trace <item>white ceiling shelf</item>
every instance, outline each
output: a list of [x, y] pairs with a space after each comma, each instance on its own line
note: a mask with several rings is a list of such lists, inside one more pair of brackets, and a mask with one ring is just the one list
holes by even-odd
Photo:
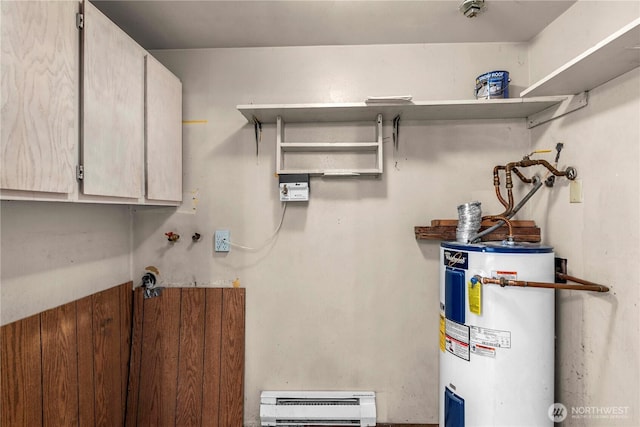
[[557, 94], [577, 94], [594, 88], [639, 66], [640, 66], [640, 17], [630, 23], [554, 71], [548, 75], [520, 93], [520, 97], [533, 96], [543, 96]]
[[568, 96], [544, 96], [546, 97], [496, 99], [428, 101], [421, 101], [393, 104], [359, 102], [355, 103], [287, 104], [238, 105], [237, 108], [251, 124], [255, 119], [262, 123], [275, 123], [278, 116], [289, 123], [296, 122], [341, 122], [374, 121], [378, 114], [382, 114], [385, 120], [389, 121], [398, 115], [404, 120], [449, 120], [526, 118], [568, 100]]

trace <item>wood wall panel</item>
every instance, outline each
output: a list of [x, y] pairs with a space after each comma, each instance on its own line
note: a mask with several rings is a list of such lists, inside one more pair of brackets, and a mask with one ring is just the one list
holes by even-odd
[[[162, 328], [157, 326], [162, 316], [162, 302], [160, 298], [154, 298], [143, 301], [142, 308], [141, 331], [140, 337], [141, 341], [141, 351], [138, 384], [139, 389], [134, 391], [137, 398], [136, 404], [137, 408], [135, 425], [160, 425], [162, 413], [161, 391], [160, 389], [163, 358], [162, 351]], [[138, 289], [136, 293], [142, 295], [142, 290]], [[134, 332], [134, 336], [139, 335]]]
[[179, 357], [178, 364], [176, 414], [176, 426], [200, 426], [202, 421], [203, 381], [204, 344], [205, 314], [205, 292], [199, 289], [183, 289], [181, 297]]
[[222, 334], [221, 346], [220, 415], [220, 425], [227, 427], [242, 427], [243, 419], [244, 353], [245, 345], [244, 338], [245, 326], [244, 322], [245, 296], [245, 289], [235, 289], [234, 292], [223, 291]]
[[180, 299], [181, 291], [177, 287], [163, 290], [162, 296], [144, 300], [142, 328], [142, 346], [137, 421], [137, 425], [173, 425], [175, 421], [176, 395], [178, 359]]
[[79, 406], [79, 425], [84, 426], [90, 426], [95, 425], [95, 406], [94, 391], [95, 387], [94, 374], [93, 320], [93, 301], [91, 297], [87, 297], [77, 301], [76, 306], [77, 316], [76, 320], [77, 328], [78, 354], [78, 376], [80, 380], [78, 384]]
[[120, 372], [121, 394], [121, 414], [124, 416], [126, 410], [128, 381], [131, 352], [132, 319], [133, 313], [133, 291], [132, 287], [119, 287], [120, 311]]
[[141, 288], [132, 293], [132, 282], [122, 285], [2, 327], [0, 391], [2, 407], [1, 426], [101, 426], [138, 425], [235, 427], [242, 425], [243, 407], [245, 289], [165, 289], [161, 297], [144, 300]]
[[[162, 411], [161, 424], [166, 426], [174, 424], [176, 419], [176, 402], [178, 375], [178, 362], [180, 327], [180, 307], [182, 290], [177, 288], [164, 290], [164, 298], [160, 298], [162, 305], [162, 313], [161, 320], [158, 324], [162, 329], [163, 333], [161, 343], [162, 356], [161, 387], [159, 387], [161, 394]], [[143, 360], [146, 354], [143, 353]]]
[[2, 350], [0, 356], [1, 382], [0, 387], [2, 411], [0, 425], [5, 426], [35, 426], [42, 425], [42, 384], [41, 361], [40, 316], [36, 315], [4, 326], [0, 330], [0, 337]]
[[137, 425], [140, 384], [142, 348], [142, 344], [144, 308], [144, 299], [142, 289], [137, 289], [133, 295], [133, 305], [131, 339], [130, 345], [131, 349], [129, 368], [129, 375], [127, 391], [127, 402], [125, 416], [125, 426], [135, 426]]
[[202, 412], [203, 425], [210, 427], [221, 427], [219, 420], [220, 404], [221, 339], [222, 335], [222, 298], [223, 290], [219, 288], [206, 289], [205, 337], [204, 350], [204, 370], [203, 401], [208, 403], [203, 405]]
[[242, 426], [243, 413], [244, 343], [244, 323], [245, 289], [167, 288], [159, 297], [142, 300], [143, 289], [136, 290], [134, 298], [135, 303], [132, 339], [132, 351], [126, 425], [201, 426], [229, 427]]
[[94, 295], [92, 299], [93, 305], [93, 335], [95, 391], [94, 395], [95, 403], [95, 417], [96, 425], [113, 426], [121, 425], [124, 418], [122, 411], [122, 392], [120, 375], [121, 369], [120, 359], [121, 355], [120, 348], [120, 293], [117, 287]]
[[42, 379], [43, 411], [43, 426], [78, 425], [78, 384], [76, 322], [76, 304], [73, 302], [41, 313]]
[[127, 316], [122, 310], [130, 312], [131, 308], [122, 304], [123, 295], [132, 292], [132, 282], [44, 312], [34, 316], [1, 327], [2, 341], [1, 346], [2, 372], [0, 388], [2, 396], [2, 426], [89, 426], [94, 425], [117, 426], [122, 424], [124, 417], [122, 365], [123, 346], [129, 347], [129, 332], [123, 333], [121, 319]]

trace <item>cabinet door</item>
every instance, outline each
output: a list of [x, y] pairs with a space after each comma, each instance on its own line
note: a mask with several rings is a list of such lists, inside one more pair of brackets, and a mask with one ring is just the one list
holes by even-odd
[[30, 1], [1, 1], [1, 43], [2, 95], [0, 156], [1, 160], [0, 186], [4, 189], [57, 193], [72, 193], [75, 188], [75, 171], [78, 143], [79, 33], [76, 27], [77, 1], [58, 1], [52, 2]]
[[144, 50], [133, 40], [89, 2], [85, 0], [83, 40], [83, 126], [82, 155], [84, 170], [83, 193], [89, 195], [140, 198], [143, 192], [144, 120]]
[[182, 198], [182, 85], [179, 79], [149, 54], [146, 58], [146, 187], [147, 199], [151, 200], [180, 202]]

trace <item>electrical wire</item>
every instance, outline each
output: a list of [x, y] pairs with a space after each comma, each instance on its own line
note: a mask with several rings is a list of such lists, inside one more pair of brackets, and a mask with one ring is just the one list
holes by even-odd
[[287, 202], [284, 202], [282, 213], [279, 224], [273, 233], [262, 243], [257, 247], [252, 247], [239, 244], [231, 242], [229, 242], [230, 246], [251, 251], [258, 251], [264, 248], [268, 244], [276, 237], [280, 230], [283, 224], [284, 219], [287, 206]]

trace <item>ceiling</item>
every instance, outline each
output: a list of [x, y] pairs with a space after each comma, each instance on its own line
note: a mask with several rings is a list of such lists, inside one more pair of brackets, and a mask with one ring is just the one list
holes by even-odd
[[92, 2], [146, 49], [169, 49], [341, 45], [427, 43], [488, 42], [527, 42], [572, 5], [576, 1], [554, 0], [486, 0], [486, 10], [475, 18], [467, 18], [458, 10], [461, 0], [381, 1], [282, 0], [254, 1], [242, 0], [226, 1], [216, 0], [200, 1], [178, 0], [101, 0]]

